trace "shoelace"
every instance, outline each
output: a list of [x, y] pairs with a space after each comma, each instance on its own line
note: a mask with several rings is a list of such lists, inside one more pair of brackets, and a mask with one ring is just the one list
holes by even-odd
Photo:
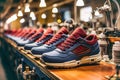
[[40, 36], [38, 35], [43, 33], [43, 30], [42, 29], [38, 29], [40, 30], [36, 31], [36, 33], [29, 38], [30, 40], [36, 38], [34, 37]]
[[34, 31], [25, 36], [26, 40], [27, 39], [35, 33], [37, 31]]
[[67, 50], [69, 48], [76, 42], [77, 38], [75, 36], [71, 36], [64, 41], [66, 42], [64, 42], [60, 45], [57, 47], [63, 51], [65, 51], [67, 47]]
[[39, 35], [41, 32], [40, 32], [38, 33], [37, 33], [31, 36], [29, 39], [32, 39]]
[[36, 41], [37, 42], [39, 42], [44, 39], [48, 36], [48, 34], [44, 34], [41, 38]]
[[57, 34], [49, 41], [45, 43], [48, 44], [48, 45], [54, 43], [55, 42], [62, 37], [62, 34]]

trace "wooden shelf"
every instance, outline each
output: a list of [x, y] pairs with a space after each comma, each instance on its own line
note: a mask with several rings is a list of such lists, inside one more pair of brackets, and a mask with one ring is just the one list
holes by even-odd
[[[27, 51], [21, 48], [23, 50], [19, 50], [21, 55], [25, 57], [34, 64], [41, 70], [42, 70], [42, 71], [45, 75], [49, 76], [51, 80], [59, 80], [57, 79], [64, 80], [109, 80], [104, 77], [106, 76], [110, 76], [114, 74], [115, 72], [115, 65], [109, 63], [103, 62], [98, 63], [100, 64], [83, 65], [80, 66], [75, 68], [67, 69], [51, 69], [46, 67], [46, 65], [44, 65], [44, 64], [39, 61], [41, 60], [36, 60], [34, 56], [30, 54], [27, 53]], [[9, 43], [15, 47], [15, 49], [18, 49], [14, 43], [9, 40], [7, 40]]]
[[120, 37], [109, 37], [107, 38], [111, 41], [110, 42], [114, 43], [116, 41], [120, 41]]
[[101, 63], [97, 65], [93, 64], [95, 65], [86, 65], [80, 66], [76, 68], [68, 69], [49, 69], [50, 73], [51, 72], [60, 78], [64, 80], [108, 80], [104, 77], [109, 75], [110, 76], [114, 74], [115, 72], [115, 66], [114, 65], [103, 62], [99, 62]]

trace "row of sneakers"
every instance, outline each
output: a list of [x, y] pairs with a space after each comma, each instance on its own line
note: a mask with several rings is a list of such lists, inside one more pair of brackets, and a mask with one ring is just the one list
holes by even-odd
[[49, 28], [45, 31], [41, 28], [37, 30], [33, 29], [26, 29], [15, 31], [13, 31], [13, 34], [7, 34], [7, 36], [16, 42], [18, 46], [24, 46], [24, 49], [29, 50], [31, 50], [31, 53], [36, 56], [41, 58], [39, 59], [47, 65], [47, 66], [58, 67], [63, 67], [65, 68], [78, 66], [82, 64], [89, 64], [99, 62], [101, 60], [101, 56], [99, 52], [100, 51], [97, 37], [95, 36], [97, 35], [89, 34], [91, 35], [86, 35], [85, 31], [79, 27], [77, 28], [68, 36], [68, 30], [64, 27], [63, 27], [55, 34], [53, 34], [53, 30], [50, 28]]

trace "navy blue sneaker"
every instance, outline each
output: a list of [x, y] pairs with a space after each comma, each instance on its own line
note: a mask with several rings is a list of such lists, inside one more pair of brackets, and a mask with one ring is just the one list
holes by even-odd
[[[30, 35], [33, 29], [31, 28], [27, 28], [22, 32], [24, 33], [20, 34], [20, 38], [23, 39], [27, 38], [26, 37], [27, 35], [28, 37], [29, 33]], [[16, 41], [17, 41], [17, 40], [16, 39]]]
[[24, 46], [26, 44], [31, 43], [36, 41], [34, 40], [36, 40], [42, 36], [44, 30], [41, 28], [39, 28], [34, 34], [34, 30], [29, 34], [25, 37], [27, 38], [22, 39], [18, 42], [18, 46]]
[[42, 36], [43, 32], [44, 32], [43, 28], [39, 28], [36, 32], [35, 34], [28, 38], [30, 41], [35, 41]]
[[[36, 33], [29, 38], [29, 40], [34, 41], [33, 43], [28, 43], [24, 45], [24, 49], [29, 50], [32, 48], [29, 48], [29, 45], [33, 45], [37, 39], [39, 39], [43, 34], [44, 30], [41, 28], [39, 28]], [[36, 43], [37, 45], [37, 42]]]
[[100, 57], [99, 50], [100, 52], [99, 46], [98, 44], [96, 35], [90, 35], [86, 37], [85, 37], [86, 35], [84, 31], [80, 28], [76, 28], [76, 30], [56, 49], [50, 52], [49, 52], [42, 54], [41, 59], [47, 66], [51, 66], [57, 68], [67, 68], [74, 67], [78, 66], [82, 64], [93, 63], [97, 62], [101, 60], [101, 55]]
[[64, 27], [62, 27], [50, 40], [43, 45], [41, 46], [35, 47], [31, 49], [32, 54], [36, 55], [37, 56], [38, 56], [46, 52], [52, 51], [52, 50], [56, 49], [57, 46], [63, 42], [65, 42], [63, 41], [67, 38], [68, 30]]
[[33, 43], [27, 44], [23, 47], [27, 50], [31, 50], [31, 48], [43, 45], [43, 44], [49, 40], [53, 37], [53, 30], [49, 28], [45, 31], [47, 32], [43, 32], [45, 33], [37, 40]]
[[20, 40], [23, 39], [23, 36], [27, 35], [31, 29], [25, 28], [20, 32], [20, 33], [14, 36], [9, 37], [14, 41], [15, 41], [15, 42]]
[[29, 33], [30, 34], [28, 34], [23, 38], [19, 40], [16, 41], [17, 45], [20, 46], [24, 46], [25, 44], [33, 42], [32, 38], [31, 41], [29, 38], [36, 33], [36, 29], [32, 29]]

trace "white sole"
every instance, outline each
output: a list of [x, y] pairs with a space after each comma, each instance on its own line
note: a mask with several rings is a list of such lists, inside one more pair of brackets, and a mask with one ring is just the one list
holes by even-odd
[[77, 61], [75, 60], [62, 63], [49, 63], [42, 61], [48, 66], [50, 66], [56, 68], [69, 68], [78, 66], [84, 64], [88, 64], [99, 63], [97, 62], [101, 61], [101, 55], [99, 54], [91, 56], [86, 56], [82, 58], [82, 59]]
[[33, 56], [37, 58], [41, 58], [41, 55], [36, 55], [32, 54]]
[[28, 54], [32, 54], [30, 50], [25, 50]]
[[29, 50], [26, 50], [28, 54], [30, 54], [37, 58], [41, 58], [41, 55], [37, 54], [39, 55], [35, 54], [31, 54], [33, 53]]

